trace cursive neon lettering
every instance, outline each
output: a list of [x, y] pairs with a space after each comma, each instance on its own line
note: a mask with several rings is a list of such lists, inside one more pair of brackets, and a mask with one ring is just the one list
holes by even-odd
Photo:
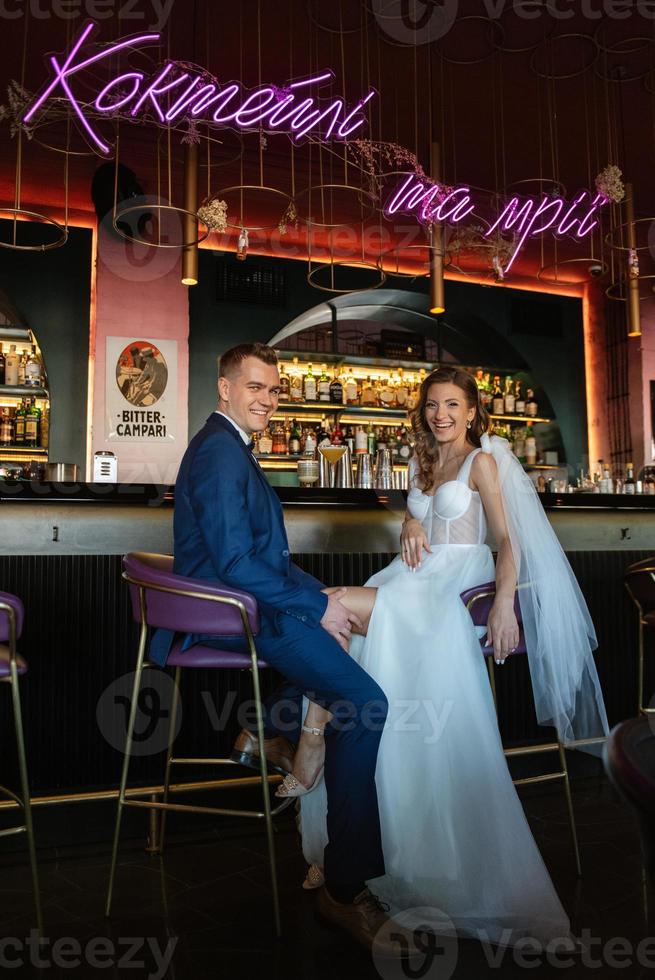
[[[281, 88], [266, 84], [247, 92], [240, 83], [220, 84], [202, 68], [196, 76], [187, 64], [168, 61], [149, 78], [138, 72], [125, 72], [104, 81], [104, 86], [93, 100], [78, 100], [71, 84], [71, 77], [93, 64], [110, 59], [112, 55], [124, 49], [138, 50], [140, 46], [160, 41], [160, 34], [145, 34], [104, 47], [80, 61], [76, 61], [97, 25], [90, 21], [82, 30], [68, 53], [50, 60], [53, 76], [22, 118], [26, 124], [57, 90], [61, 89], [93, 145], [104, 154], [111, 150], [92, 124], [94, 119], [106, 119], [112, 112], [118, 115], [123, 110], [129, 120], [134, 121], [142, 113], [161, 125], [191, 118], [198, 119], [209, 125], [232, 125], [239, 129], [251, 130], [261, 126], [272, 132], [285, 132], [296, 141], [310, 134], [319, 140], [345, 139], [368, 122], [362, 110], [376, 93], [372, 90], [350, 109], [342, 99], [321, 100], [307, 90], [335, 79], [331, 71], [320, 72], [307, 78], [290, 82]], [[95, 78], [86, 78], [87, 86], [94, 83]]]
[[[549, 230], [558, 235], [572, 233], [578, 239], [590, 234], [598, 224], [598, 212], [607, 202], [607, 198], [598, 193], [593, 199], [587, 190], [577, 195], [570, 204], [563, 198], [543, 195], [540, 202], [533, 198], [520, 199], [516, 195], [508, 201], [483, 236], [488, 238], [495, 233], [516, 235], [516, 242], [503, 271], [509, 271], [518, 253], [528, 240]], [[455, 225], [472, 213], [475, 208], [469, 187], [463, 185], [450, 189], [418, 177], [416, 173], [409, 173], [392, 193], [383, 209], [385, 216], [390, 218], [399, 211], [412, 212], [422, 223], [443, 222]], [[574, 216], [585, 200], [591, 202], [581, 218]], [[445, 195], [439, 202], [439, 194], [445, 191]]]
[[[130, 102], [137, 92], [144, 77], [142, 73], [138, 72], [130, 72], [120, 76], [113, 80], [101, 90], [94, 103], [94, 108], [99, 112], [108, 112], [120, 108]], [[101, 104], [112, 89], [120, 86], [126, 79], [134, 79], [135, 83], [132, 91], [122, 98], [110, 103], [106, 106]]]

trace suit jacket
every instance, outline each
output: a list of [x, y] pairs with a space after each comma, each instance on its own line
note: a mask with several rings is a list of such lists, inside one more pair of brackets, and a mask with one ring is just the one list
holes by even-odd
[[[321, 592], [322, 584], [291, 562], [282, 509], [279, 499], [235, 427], [223, 416], [214, 412], [192, 440], [182, 460], [175, 487], [174, 528], [174, 572], [192, 578], [218, 581], [253, 594], [258, 601], [260, 613], [267, 628], [277, 632], [277, 618], [281, 615], [293, 616], [310, 627], [318, 627], [327, 605], [327, 596]], [[157, 630], [151, 640], [149, 655], [152, 660], [164, 665], [174, 635], [169, 630]], [[192, 645], [195, 637], [191, 634], [185, 638], [185, 647]]]

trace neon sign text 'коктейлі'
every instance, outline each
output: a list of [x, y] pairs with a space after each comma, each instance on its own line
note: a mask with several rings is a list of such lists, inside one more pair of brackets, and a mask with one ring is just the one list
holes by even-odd
[[148, 79], [143, 71], [126, 71], [111, 78], [90, 101], [77, 98], [73, 90], [75, 76], [91, 66], [107, 60], [127, 49], [134, 51], [160, 41], [160, 34], [144, 34], [124, 39], [83, 56], [81, 49], [97, 25], [89, 21], [69, 51], [59, 56], [51, 55], [48, 59], [54, 75], [22, 118], [27, 125], [48, 99], [64, 97], [73, 109], [93, 146], [105, 155], [112, 149], [103, 139], [94, 123], [104, 115], [120, 114], [121, 118], [135, 119], [148, 113], [162, 124], [177, 124], [185, 119], [214, 126], [230, 126], [237, 129], [287, 133], [297, 140], [307, 135], [319, 140], [346, 139], [367, 123], [364, 108], [376, 93], [371, 91], [350, 108], [341, 97], [319, 105], [318, 95], [311, 94], [312, 88], [334, 79], [332, 71], [324, 71], [305, 79], [296, 80], [281, 87], [266, 84], [249, 91], [238, 81], [222, 85], [204, 69], [169, 60]]

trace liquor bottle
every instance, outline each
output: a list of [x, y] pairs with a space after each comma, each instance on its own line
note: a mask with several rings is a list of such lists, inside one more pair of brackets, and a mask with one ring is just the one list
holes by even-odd
[[330, 380], [327, 371], [327, 365], [323, 364], [321, 367], [321, 374], [318, 381], [318, 401], [330, 402]]
[[339, 369], [335, 368], [333, 379], [329, 386], [330, 402], [334, 404], [344, 404], [344, 386], [339, 375]]
[[355, 454], [363, 454], [368, 452], [368, 446], [367, 435], [363, 427], [364, 426], [357, 426], [355, 432]]
[[301, 402], [304, 400], [303, 387], [303, 380], [302, 375], [298, 366], [298, 357], [293, 357], [293, 366], [290, 370], [289, 374], [290, 386], [290, 401], [295, 402]]
[[604, 464], [602, 473], [602, 477], [600, 481], [600, 493], [611, 494], [614, 490], [614, 486], [610, 470], [609, 464]]
[[359, 405], [359, 397], [357, 381], [351, 368], [347, 377], [345, 385], [345, 403], [349, 405]]
[[515, 413], [518, 415], [525, 415], [525, 400], [522, 395], [521, 382], [517, 380], [515, 388]]
[[379, 397], [380, 405], [386, 408], [391, 408], [395, 407], [396, 401], [396, 395], [395, 390], [391, 383], [391, 379], [387, 378], [382, 380], [382, 386], [379, 392]]
[[14, 436], [14, 441], [16, 445], [24, 445], [25, 441], [26, 423], [26, 404], [24, 399], [22, 399], [20, 405], [16, 411], [15, 417]]
[[388, 449], [387, 432], [386, 427], [379, 427], [376, 429], [377, 447], [379, 449]]
[[376, 434], [370, 421], [366, 431], [367, 441], [367, 450], [371, 455], [375, 455], [378, 447]]
[[636, 491], [636, 483], [634, 477], [633, 462], [628, 462], [626, 465], [626, 477], [623, 489], [623, 493], [635, 495]]
[[516, 400], [514, 392], [514, 385], [511, 376], [507, 376], [505, 380], [504, 405], [505, 409], [505, 414], [515, 414], [516, 408]]
[[482, 386], [480, 390], [480, 402], [483, 407], [489, 410], [493, 392], [493, 387], [491, 383], [489, 372], [483, 374]]
[[296, 419], [293, 419], [289, 438], [288, 451], [290, 455], [299, 455], [301, 451], [301, 432], [300, 427]]
[[407, 411], [413, 411], [416, 407], [418, 403], [420, 391], [418, 383], [415, 378], [411, 377], [407, 378], [409, 389], [406, 405]]
[[279, 400], [283, 402], [288, 402], [290, 399], [290, 379], [283, 365], [280, 371], [280, 381]]
[[398, 435], [399, 431], [391, 427], [389, 434], [388, 447], [391, 453], [392, 461], [397, 461], [399, 457], [399, 442]]
[[6, 448], [10, 447], [13, 441], [14, 427], [12, 418], [7, 407], [2, 410], [2, 415], [0, 418], [0, 447]]
[[272, 452], [273, 444], [270, 428], [269, 426], [259, 435], [258, 448], [258, 453], [262, 455], [267, 455]]
[[5, 359], [2, 348], [2, 344], [0, 344], [0, 385], [5, 385]]
[[377, 392], [371, 381], [371, 377], [369, 375], [366, 380], [362, 385], [360, 404], [364, 407], [376, 407], [378, 402]]
[[309, 426], [306, 431], [303, 448], [304, 454], [313, 456], [316, 450], [317, 444], [316, 434], [314, 429]]
[[345, 435], [345, 443], [348, 447], [350, 451], [352, 457], [355, 452], [355, 438], [353, 428], [349, 425], [346, 430]]
[[304, 380], [304, 401], [317, 401], [317, 390], [316, 379], [313, 373], [312, 364], [308, 362], [307, 371]]
[[400, 435], [398, 449], [399, 458], [405, 462], [409, 460], [412, 451], [406, 427], [403, 425], [400, 430]]
[[41, 365], [36, 353], [36, 345], [32, 345], [32, 350], [27, 355], [25, 366], [25, 385], [31, 387], [41, 387]]
[[492, 401], [492, 414], [497, 415], [503, 415], [505, 407], [503, 393], [500, 382], [500, 376], [494, 376], [494, 381]]
[[332, 445], [340, 446], [344, 445], [344, 433], [342, 429], [338, 420], [337, 420], [331, 435], [331, 441]]
[[19, 356], [18, 371], [18, 382], [19, 386], [25, 386], [25, 372], [27, 356], [24, 348]]
[[46, 404], [43, 411], [41, 419], [40, 444], [43, 449], [49, 449], [50, 410], [48, 404]]
[[35, 398], [32, 397], [28, 406], [26, 403], [25, 420], [25, 445], [33, 449], [39, 445], [39, 434], [41, 414], [35, 403]]
[[272, 437], [272, 452], [275, 454], [286, 454], [286, 440], [283, 422], [274, 423], [271, 435]]
[[533, 390], [530, 388], [527, 389], [527, 397], [525, 405], [525, 414], [529, 417], [535, 418], [538, 414], [538, 404], [535, 399]]
[[5, 384], [11, 386], [17, 386], [19, 374], [19, 356], [16, 352], [16, 345], [11, 343], [9, 352], [5, 356]]
[[395, 393], [396, 397], [396, 403], [399, 408], [406, 408], [409, 394], [409, 389], [404, 378], [403, 368], [398, 368], [398, 374], [399, 378]]
[[533, 465], [536, 463], [537, 453], [537, 447], [536, 440], [532, 428], [532, 422], [527, 422], [527, 432], [525, 440], [525, 451], [526, 461], [528, 465]]
[[319, 431], [317, 435], [317, 442], [318, 448], [326, 447], [331, 445], [331, 433], [329, 423], [324, 415], [321, 420], [321, 423]]

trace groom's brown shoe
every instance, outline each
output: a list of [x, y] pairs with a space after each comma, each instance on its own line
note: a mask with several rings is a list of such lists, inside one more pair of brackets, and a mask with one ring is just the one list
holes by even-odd
[[353, 939], [370, 951], [382, 956], [403, 957], [408, 954], [408, 942], [403, 942], [401, 937], [405, 937], [408, 931], [387, 914], [387, 909], [367, 887], [355, 897], [352, 903], [339, 903], [331, 897], [325, 885], [318, 893], [317, 908], [319, 915], [333, 925], [343, 929], [350, 934]]
[[[264, 739], [264, 749], [269, 771], [277, 772], [284, 775], [292, 771], [294, 754], [295, 750], [292, 744], [282, 736]], [[236, 740], [230, 758], [234, 762], [260, 771], [260, 756], [257, 735], [247, 730], [243, 729]]]

